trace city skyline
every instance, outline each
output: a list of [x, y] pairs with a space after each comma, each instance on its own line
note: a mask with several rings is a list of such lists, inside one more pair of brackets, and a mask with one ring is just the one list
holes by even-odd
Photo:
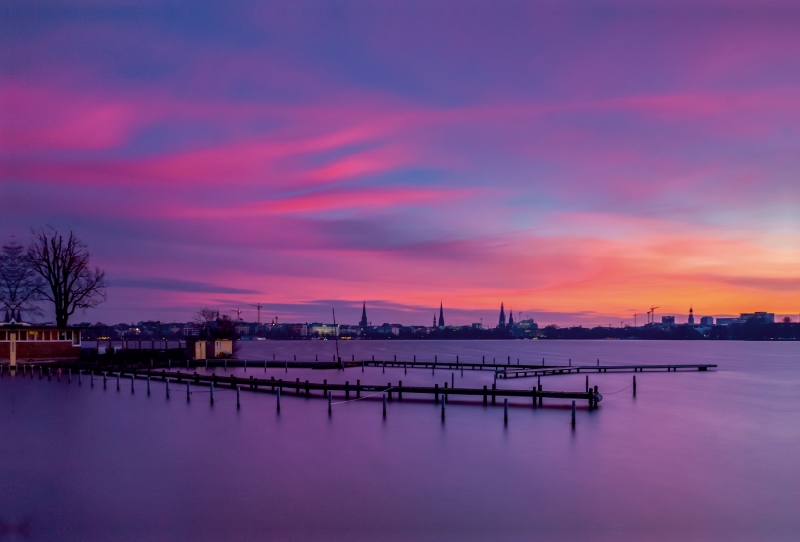
[[74, 232], [87, 242], [94, 262], [108, 272], [108, 301], [76, 321], [187, 320], [204, 304], [225, 311], [254, 302], [265, 303], [263, 315], [301, 321], [324, 320], [331, 307], [357, 323], [363, 298], [374, 304], [376, 319], [426, 325], [443, 299], [450, 324], [494, 321], [500, 300], [547, 324], [617, 325], [657, 304], [665, 314], [727, 316], [760, 309], [797, 318], [800, 295], [800, 189], [796, 177], [800, 158], [800, 63], [797, 15], [779, 2], [722, 7], [656, 2], [646, 10], [613, 2], [597, 12], [580, 1], [562, 11], [547, 3], [510, 3], [505, 7], [458, 9], [459, 4], [388, 3], [386, 14], [346, 2], [335, 8], [288, 9], [251, 1], [239, 4], [172, 2], [163, 9], [100, 1], [79, 10], [38, 9], [35, 1], [18, 8], [19, 21], [0, 36], [8, 60], [0, 66], [0, 231], [25, 243], [31, 227], [47, 225]]

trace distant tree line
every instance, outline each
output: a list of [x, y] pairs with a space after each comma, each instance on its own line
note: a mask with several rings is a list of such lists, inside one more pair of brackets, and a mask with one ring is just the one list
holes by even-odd
[[51, 303], [57, 326], [66, 328], [70, 318], [76, 311], [95, 307], [106, 299], [106, 289], [105, 272], [98, 267], [92, 267], [87, 246], [71, 231], [67, 234], [62, 234], [51, 228], [42, 228], [32, 231], [32, 241], [27, 245], [22, 244], [12, 237], [0, 247], [0, 308], [14, 316], [23, 318], [43, 315], [42, 303]]
[[616, 328], [610, 327], [596, 327], [592, 328], [576, 327], [562, 328], [555, 325], [550, 325], [540, 330], [539, 335], [541, 339], [569, 339], [573, 340], [586, 339], [592, 340], [615, 339], [662, 340], [800, 340], [800, 324], [788, 322], [774, 323], [764, 323], [754, 320], [741, 323], [736, 323], [724, 326], [713, 326], [704, 334], [694, 327], [683, 325], [662, 328], [661, 326]]

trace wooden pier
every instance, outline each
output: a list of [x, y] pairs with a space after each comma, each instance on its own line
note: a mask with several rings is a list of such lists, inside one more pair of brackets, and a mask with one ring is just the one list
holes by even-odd
[[532, 389], [499, 389], [494, 385], [481, 388], [463, 388], [434, 385], [435, 386], [405, 386], [402, 382], [382, 384], [362, 384], [360, 379], [353, 383], [347, 382], [343, 384], [312, 382], [298, 378], [293, 379], [259, 378], [252, 376], [247, 378], [220, 375], [215, 373], [208, 375], [178, 371], [134, 369], [121, 367], [83, 370], [96, 375], [113, 374], [145, 380], [149, 378], [177, 384], [187, 383], [198, 386], [209, 386], [213, 385], [214, 389], [242, 389], [252, 391], [272, 393], [290, 393], [307, 397], [327, 398], [329, 392], [340, 392], [346, 400], [351, 398], [360, 399], [363, 395], [386, 393], [390, 402], [396, 396], [399, 401], [403, 401], [403, 396], [411, 394], [432, 398], [437, 404], [441, 397], [462, 396], [481, 397], [484, 405], [496, 403], [497, 398], [521, 397], [530, 398], [533, 407], [543, 406], [543, 399], [586, 400], [590, 408], [594, 408], [603, 399], [596, 386], [590, 390], [576, 392], [543, 390], [541, 385]]

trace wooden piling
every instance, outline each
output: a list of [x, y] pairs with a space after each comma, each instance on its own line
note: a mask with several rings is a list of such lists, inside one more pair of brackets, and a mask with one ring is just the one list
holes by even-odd
[[636, 377], [637, 376], [633, 375], [633, 396], [635, 397], [637, 392], [637, 388]]
[[276, 399], [276, 405], [277, 411], [279, 414], [280, 410], [280, 401], [281, 389], [280, 386], [277, 390]]
[[402, 401], [402, 380], [400, 380], [398, 384], [398, 401]]
[[390, 402], [392, 401], [392, 388], [391, 383], [390, 381], [387, 385], [387, 390], [389, 403]]
[[350, 399], [350, 392], [349, 385], [349, 381], [346, 381], [345, 384], [346, 388], [345, 393], [345, 399], [348, 400]]
[[572, 403], [571, 416], [571, 425], [573, 430], [576, 424], [576, 403], [573, 399]]
[[504, 424], [507, 425], [508, 423], [508, 399], [504, 397]]
[[451, 373], [451, 388], [454, 387], [454, 373]]
[[169, 391], [170, 393], [169, 384], [169, 378], [166, 378], [166, 382], [165, 380], [166, 386], [166, 398], [169, 399]]
[[214, 383], [212, 380], [210, 383], [210, 404], [212, 404], [213, 406], [214, 400]]
[[238, 410], [240, 407], [240, 388], [237, 384], [236, 389], [237, 408]]
[[134, 393], [134, 386], [135, 378], [135, 374], [132, 373], [131, 376], [131, 393]]
[[71, 368], [68, 368], [68, 383], [71, 383]]
[[443, 399], [441, 407], [441, 418], [443, 422], [445, 419], [445, 402]]
[[437, 384], [434, 385], [435, 389], [435, 403], [438, 403], [439, 401], [439, 393], [438, 391], [439, 385]]
[[360, 379], [357, 380], [356, 391], [356, 398], [360, 398], [361, 394], [361, 388]]
[[328, 411], [329, 417], [332, 413], [332, 392], [328, 392], [327, 394], [328, 400]]
[[542, 390], [542, 388], [541, 384], [538, 384], [537, 388], [539, 393], [539, 398], [538, 403], [539, 407], [542, 407], [543, 405], [543, 398], [541, 394]]
[[148, 373], [147, 380], [147, 394], [149, 397], [150, 393], [150, 378], [151, 378], [149, 374]]
[[[585, 380], [585, 391], [588, 392], [589, 390], [589, 379], [588, 375], [586, 375]], [[635, 376], [634, 379], [635, 381]]]
[[386, 394], [384, 392], [383, 397], [383, 416], [384, 420], [386, 418], [387, 406]]
[[[493, 393], [492, 394], [492, 401], [491, 399], [492, 405], [494, 405], [496, 404], [496, 395]], [[493, 392], [495, 391], [496, 391], [496, 384], [493, 384], [492, 387]]]
[[483, 388], [483, 405], [486, 406], [487, 404], [487, 385], [484, 385]]
[[190, 384], [187, 380], [186, 385], [186, 394], [187, 402], [191, 401], [190, 400]]
[[116, 388], [118, 392], [120, 389], [120, 375], [121, 374], [117, 373], [116, 378]]

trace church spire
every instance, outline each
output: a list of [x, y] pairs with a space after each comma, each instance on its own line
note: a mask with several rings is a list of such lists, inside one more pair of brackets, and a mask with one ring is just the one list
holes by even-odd
[[440, 327], [444, 327], [445, 325], [443, 313], [443, 305], [440, 301], [440, 309], [438, 325]]
[[360, 327], [367, 327], [368, 323], [366, 314], [365, 301], [363, 304], [362, 311], [362, 315], [360, 323], [359, 322]]
[[504, 329], [506, 326], [506, 319], [504, 309], [504, 305], [501, 301], [501, 306], [498, 329]]

